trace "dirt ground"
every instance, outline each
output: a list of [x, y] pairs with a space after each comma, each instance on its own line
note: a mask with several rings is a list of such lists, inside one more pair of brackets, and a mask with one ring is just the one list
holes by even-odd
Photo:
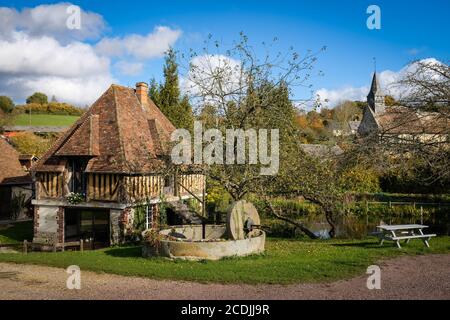
[[85, 271], [81, 272], [81, 290], [70, 290], [65, 286], [68, 275], [64, 269], [29, 265], [20, 265], [5, 263], [0, 263], [0, 299], [144, 299], [181, 299], [185, 300], [206, 299], [235, 299], [239, 300], [250, 299], [443, 299], [450, 300], [450, 255], [443, 255], [405, 256], [380, 263], [381, 273], [381, 290], [367, 290], [366, 283], [368, 275], [364, 274], [354, 278], [325, 284], [263, 285], [239, 285], [207, 284], [179, 281], [154, 280], [135, 277], [129, 277], [107, 274], [101, 274]]

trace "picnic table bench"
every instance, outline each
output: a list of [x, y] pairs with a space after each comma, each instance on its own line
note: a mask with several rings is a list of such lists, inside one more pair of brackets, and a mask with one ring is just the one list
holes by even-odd
[[437, 234], [424, 234], [422, 230], [429, 227], [425, 225], [413, 224], [407, 224], [405, 225], [380, 225], [376, 227], [380, 231], [378, 235], [380, 239], [380, 246], [386, 240], [394, 241], [399, 249], [401, 248], [400, 241], [404, 239], [407, 244], [412, 239], [421, 239], [428, 248], [429, 246], [428, 241]]

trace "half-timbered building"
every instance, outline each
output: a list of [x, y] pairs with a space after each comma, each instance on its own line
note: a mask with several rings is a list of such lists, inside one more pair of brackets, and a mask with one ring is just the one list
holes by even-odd
[[172, 208], [181, 210], [183, 223], [190, 218], [188, 211], [182, 201], [191, 198], [204, 201], [205, 177], [193, 169], [185, 168], [182, 174], [169, 174], [167, 168], [170, 152], [170, 136], [175, 128], [148, 96], [148, 85], [140, 81], [134, 89], [113, 84], [71, 128], [67, 130], [39, 161], [31, 168], [35, 178], [36, 195], [34, 201], [34, 243], [60, 243], [83, 239], [97, 245], [123, 243], [134, 230], [136, 208], [145, 208], [145, 227], [151, 227], [158, 218], [158, 208], [161, 201], [174, 204]]

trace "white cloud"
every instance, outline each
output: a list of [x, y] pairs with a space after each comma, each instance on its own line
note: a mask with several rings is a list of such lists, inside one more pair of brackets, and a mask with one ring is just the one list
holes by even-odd
[[142, 72], [144, 66], [143, 63], [137, 62], [130, 62], [122, 60], [117, 62], [114, 66], [118, 69], [121, 74], [133, 76], [138, 75]]
[[23, 101], [29, 95], [36, 91], [41, 91], [50, 96], [55, 95], [59, 100], [79, 105], [91, 104], [99, 95], [104, 90], [114, 81], [109, 70], [110, 63], [108, 59], [97, 55], [90, 45], [79, 42], [73, 42], [64, 46], [51, 37], [32, 38], [22, 32], [15, 32], [13, 37], [10, 41], [0, 40], [0, 90], [1, 94], [11, 95], [15, 101]]
[[22, 31], [32, 37], [50, 36], [56, 38], [57, 40], [66, 42], [72, 39], [76, 40], [93, 39], [97, 39], [105, 28], [106, 24], [101, 15], [91, 12], [80, 10], [80, 29], [69, 29], [67, 26], [67, 21], [70, 16], [70, 12], [67, 12], [67, 8], [71, 6], [71, 3], [59, 3], [50, 5], [42, 5], [32, 8], [26, 8], [20, 11], [12, 8], [8, 8], [4, 7], [0, 8], [0, 36], [7, 38], [15, 31]]
[[[82, 106], [91, 104], [113, 83], [117, 83], [112, 74], [112, 69], [123, 75], [138, 75], [145, 65], [140, 61], [130, 61], [130, 55], [139, 59], [148, 59], [161, 56], [181, 36], [181, 31], [162, 26], [156, 27], [154, 31], [145, 36], [133, 34], [120, 38], [104, 38], [96, 45], [86, 41], [100, 39], [106, 27], [106, 23], [101, 15], [81, 10], [81, 29], [69, 29], [66, 24], [71, 12], [67, 10], [71, 3], [63, 3], [43, 5], [18, 11], [14, 8], [0, 7], [0, 95], [11, 96], [16, 103], [23, 103], [28, 96], [37, 91], [44, 92], [50, 97], [54, 95], [60, 101]], [[118, 63], [112, 57], [125, 55]]]
[[117, 37], [115, 38], [104, 38], [96, 45], [96, 49], [100, 54], [113, 57], [118, 57], [126, 55], [132, 56], [139, 59], [148, 59], [160, 57], [176, 42], [181, 35], [181, 30], [176, 30], [163, 26], [158, 26], [153, 31], [144, 36], [136, 34], [129, 35], [122, 38]]
[[[370, 81], [367, 86], [357, 87], [353, 87], [349, 86], [336, 89], [330, 89], [322, 88], [316, 91], [315, 95], [319, 97], [324, 106], [334, 107], [339, 103], [346, 100], [360, 100], [365, 101], [370, 89]], [[384, 94], [391, 95], [397, 100], [406, 94], [408, 90], [397, 83], [408, 74], [414, 72], [418, 65], [414, 63], [413, 64], [409, 64], [398, 71], [386, 70], [378, 73], [378, 79], [381, 87]], [[441, 63], [434, 58], [428, 58], [426, 59], [420, 60], [420, 62], [431, 63]], [[368, 76], [368, 80], [371, 81], [372, 76]]]
[[369, 86], [357, 87], [359, 88], [351, 87], [346, 87], [334, 90], [330, 90], [323, 88], [316, 91], [315, 95], [319, 97], [320, 101], [323, 106], [335, 107], [339, 103], [346, 100], [356, 100], [360, 101], [365, 100], [367, 95], [369, 91]]
[[90, 45], [80, 42], [72, 42], [66, 45], [61, 44], [53, 38], [49, 37], [32, 38], [22, 32], [15, 32], [12, 41], [0, 40], [0, 73], [7, 73], [13, 75], [40, 75], [45, 76], [50, 75], [64, 77], [83, 77], [91, 74], [108, 72], [109, 64], [109, 59], [98, 56]]
[[87, 77], [65, 78], [54, 76], [41, 76], [35, 77], [31, 76], [23, 77], [15, 77], [11, 79], [6, 79], [0, 78], [0, 87], [7, 88], [9, 93], [13, 93], [17, 99], [22, 99], [37, 91], [46, 93], [50, 99], [54, 95], [58, 101], [70, 103], [83, 107], [94, 102], [99, 96], [103, 92], [110, 86], [113, 81], [108, 74], [103, 74]]

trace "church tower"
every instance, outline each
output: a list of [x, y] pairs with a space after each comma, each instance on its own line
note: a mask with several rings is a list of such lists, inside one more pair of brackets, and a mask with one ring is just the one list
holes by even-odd
[[368, 106], [372, 109], [373, 112], [377, 114], [385, 112], [385, 97], [382, 92], [381, 88], [378, 81], [376, 73], [374, 73], [373, 77], [370, 91], [367, 97]]

